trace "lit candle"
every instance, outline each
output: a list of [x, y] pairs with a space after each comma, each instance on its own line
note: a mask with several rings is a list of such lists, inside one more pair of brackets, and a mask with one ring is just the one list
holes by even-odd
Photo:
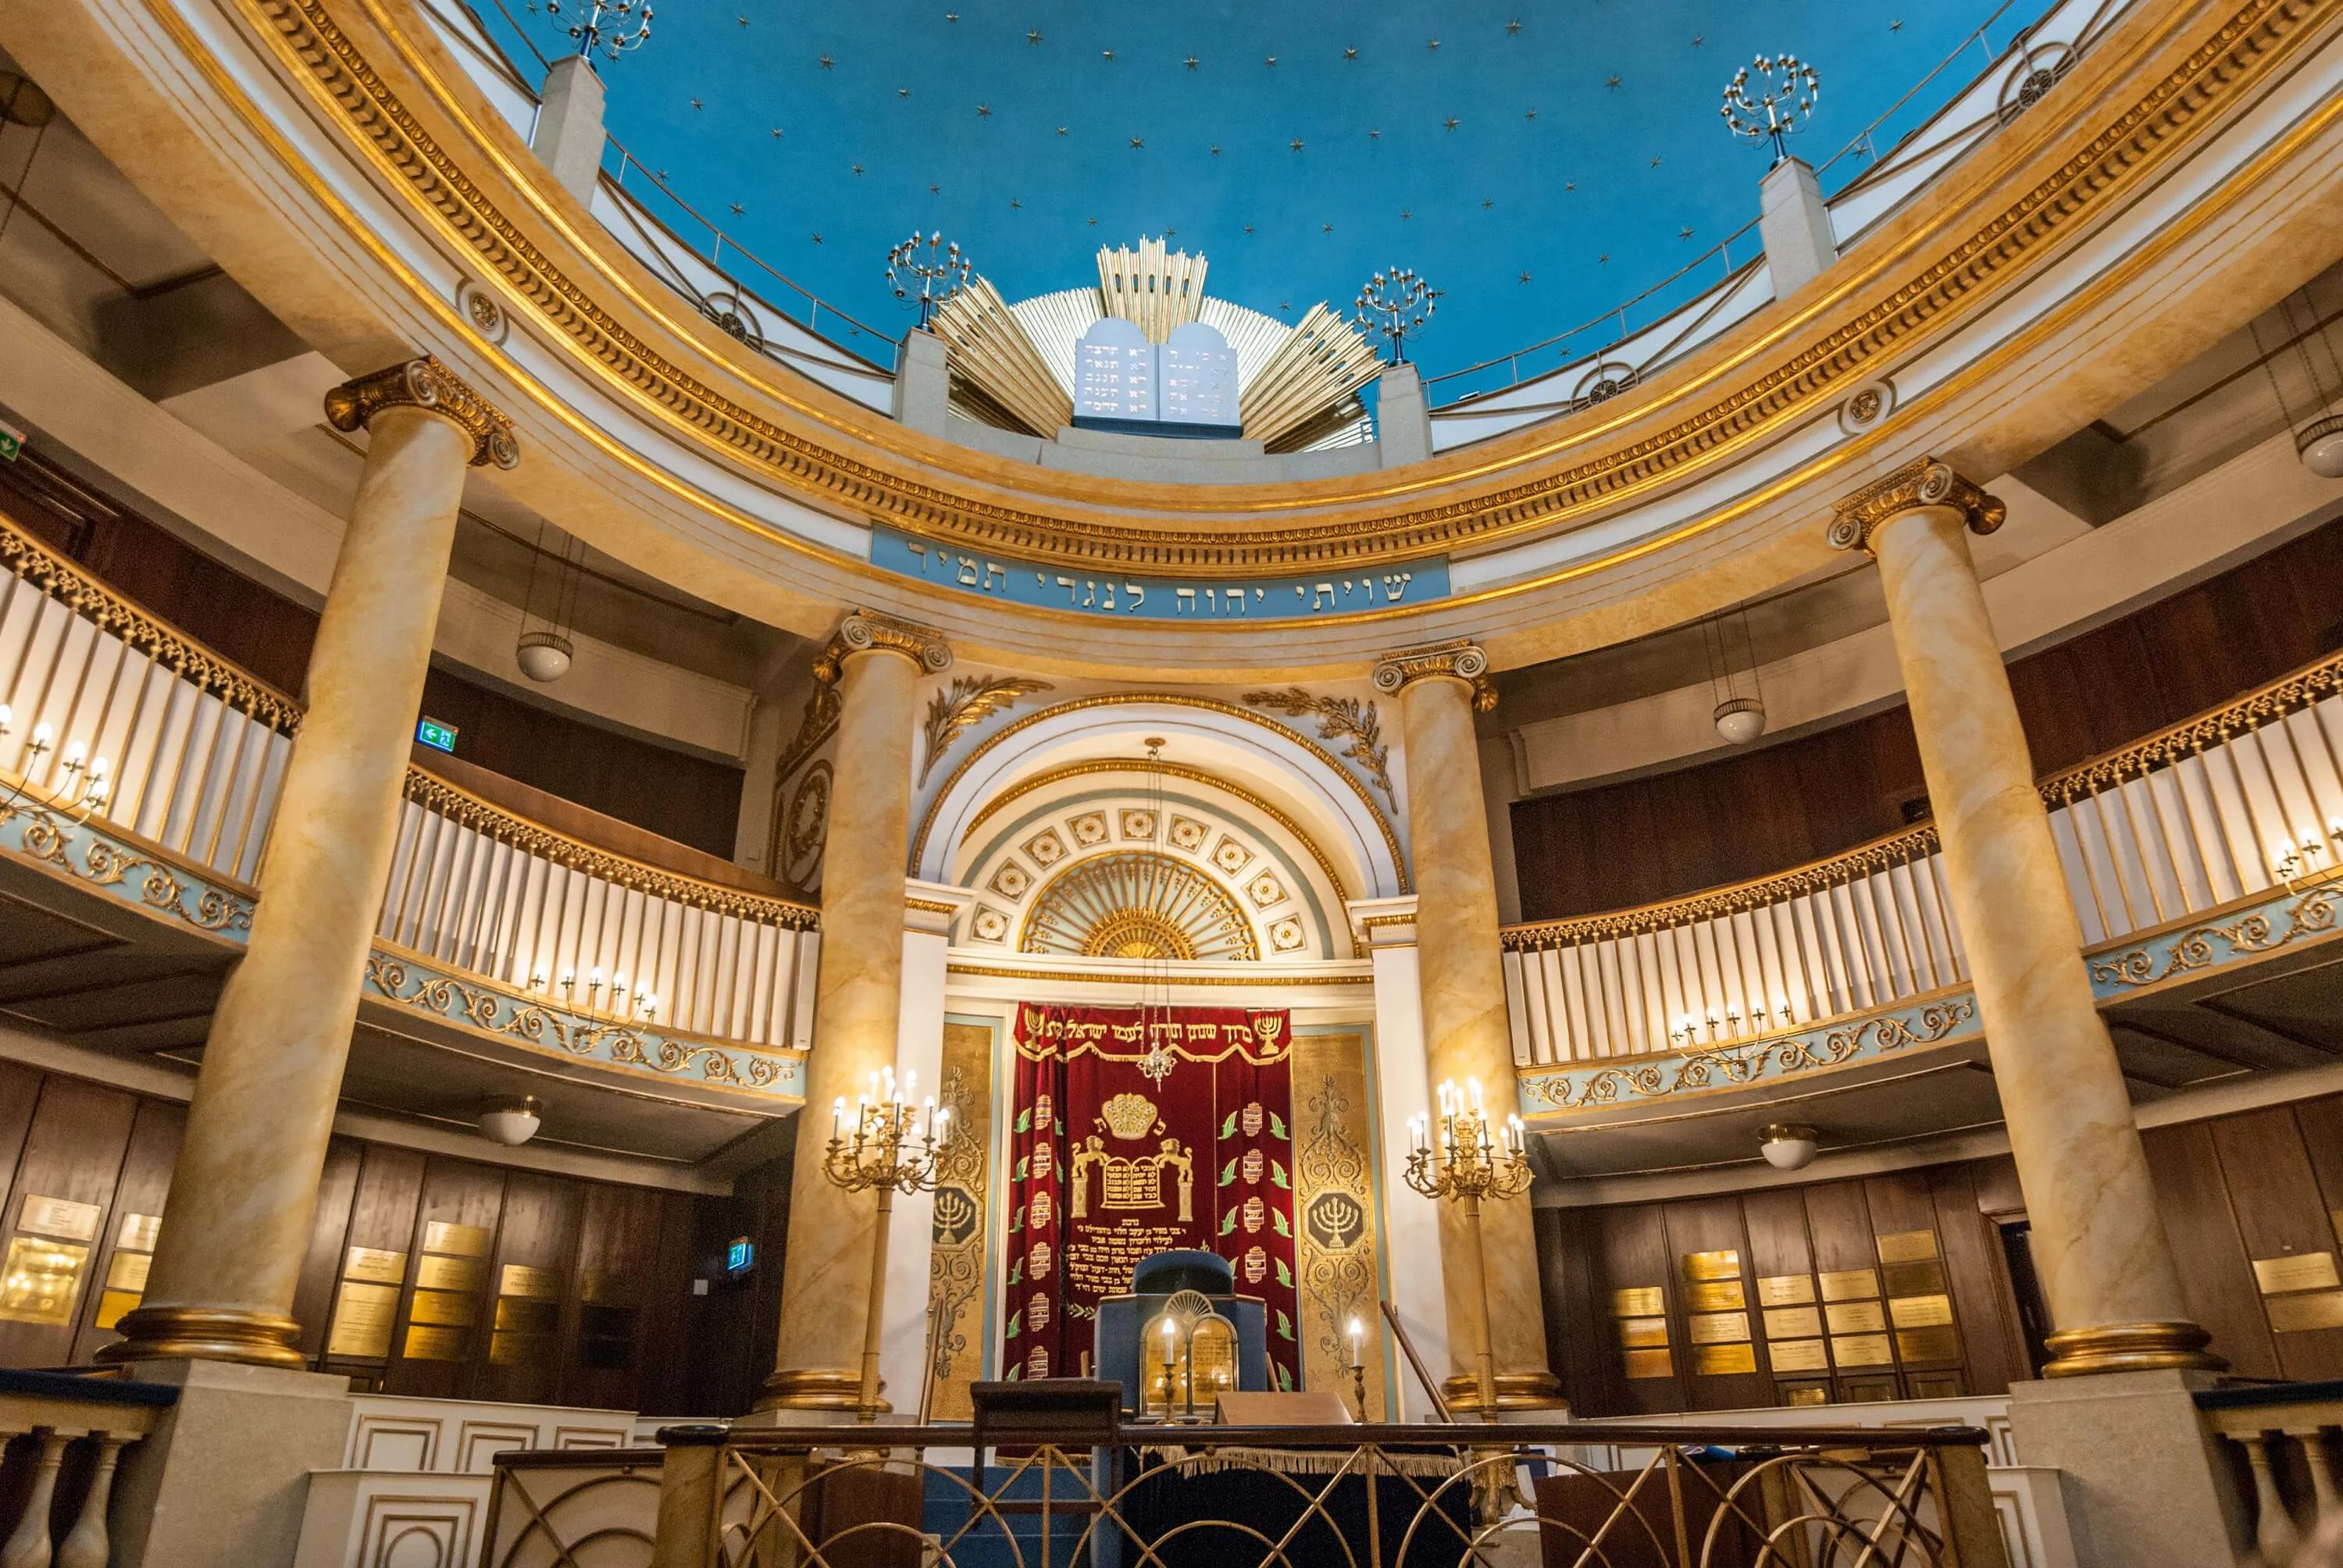
[[840, 1096], [834, 1101], [833, 1111], [833, 1139], [841, 1135], [845, 1102], [843, 1097]]
[[1168, 1369], [1175, 1361], [1175, 1335], [1176, 1330], [1174, 1322], [1167, 1315], [1161, 1322], [1163, 1340], [1163, 1361]]
[[52, 743], [54, 733], [52, 727], [46, 721], [36, 724], [33, 736], [32, 746], [37, 749], [45, 749]]
[[936, 1107], [933, 1117], [933, 1137], [937, 1141], [946, 1141], [948, 1124], [950, 1114], [950, 1107]]
[[1360, 1319], [1354, 1316], [1349, 1322], [1348, 1330], [1351, 1351], [1350, 1366], [1355, 1368], [1363, 1365], [1363, 1326]]
[[1482, 1088], [1476, 1077], [1467, 1081], [1472, 1111], [1477, 1115], [1483, 1110]]
[[5, 733], [13, 720], [13, 709], [7, 704], [0, 702], [0, 733]]

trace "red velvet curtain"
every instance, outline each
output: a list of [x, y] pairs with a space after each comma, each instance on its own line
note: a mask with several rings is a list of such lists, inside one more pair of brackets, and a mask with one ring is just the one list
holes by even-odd
[[[1025, 1003], [1018, 1011], [1012, 1111], [1002, 1363], [1007, 1378], [1080, 1375], [1092, 1343], [1099, 1299], [1130, 1292], [1132, 1264], [1152, 1252], [1182, 1247], [1215, 1251], [1233, 1263], [1239, 1292], [1268, 1302], [1268, 1350], [1275, 1387], [1299, 1387], [1289, 1020], [1286, 1010], [1208, 1008], [1088, 1008]], [[1172, 1070], [1158, 1081], [1143, 1070], [1151, 1045], [1164, 1046]]]

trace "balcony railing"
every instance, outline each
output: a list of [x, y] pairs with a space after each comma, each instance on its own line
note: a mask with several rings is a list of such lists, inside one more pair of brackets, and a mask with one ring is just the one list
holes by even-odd
[[[717, 1081], [778, 1087], [788, 1078], [770, 1058], [744, 1060], [661, 1038], [669, 1030], [751, 1047], [798, 1048], [809, 1037], [817, 918], [810, 907], [664, 869], [532, 823], [418, 769], [408, 771], [394, 864], [377, 929], [382, 949], [377, 990], [413, 1003], [407, 960], [478, 977], [515, 993], [500, 1004], [458, 1000], [469, 1021], [525, 1038], [610, 1039], [622, 1061], [674, 1062]], [[221, 937], [241, 940], [266, 876], [265, 849], [301, 712], [298, 702], [182, 636], [5, 520], [0, 520], [0, 702], [9, 709], [0, 739], [0, 819], [12, 846], [94, 885]]]
[[[1927, 825], [1782, 874], [1636, 909], [1507, 929], [1504, 964], [1516, 1063], [1535, 1066], [1729, 1046], [1949, 990], [1967, 981], [1960, 935], [1950, 915], [1935, 828]], [[2343, 656], [2334, 656], [2160, 734], [2050, 778], [2039, 786], [2087, 945], [2094, 948], [2283, 890], [2329, 868], [2343, 847]], [[2101, 964], [2110, 983], [2139, 984], [2129, 952]]]

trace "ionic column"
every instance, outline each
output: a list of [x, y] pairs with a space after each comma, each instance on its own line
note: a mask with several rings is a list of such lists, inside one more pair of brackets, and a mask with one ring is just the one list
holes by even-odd
[[[1484, 652], [1468, 641], [1391, 655], [1373, 667], [1373, 685], [1398, 699], [1408, 783], [1408, 816], [1425, 1060], [1430, 1082], [1479, 1081], [1489, 1117], [1499, 1126], [1520, 1107], [1505, 1003], [1493, 868], [1473, 716], [1493, 702]], [[1559, 1402], [1560, 1386], [1546, 1365], [1534, 1232], [1528, 1201], [1486, 1201], [1481, 1209], [1482, 1265], [1477, 1265], [1467, 1223], [1458, 1203], [1438, 1203], [1450, 1365], [1444, 1397], [1457, 1410], [1476, 1409], [1475, 1360], [1486, 1321], [1502, 1408], [1544, 1408]]]
[[519, 451], [505, 418], [434, 360], [425, 357], [343, 385], [327, 395], [325, 412], [337, 429], [369, 431], [367, 453], [307, 668], [307, 707], [285, 773], [264, 862], [264, 883], [245, 955], [227, 979], [214, 1016], [172, 1181], [144, 1304], [121, 1321], [125, 1341], [99, 1353], [107, 1362], [192, 1358], [301, 1367], [290, 1311], [359, 999], [362, 978], [391, 862], [403, 783], [468, 466], [514, 467]]
[[1965, 534], [1992, 532], [2003, 520], [2004, 506], [1935, 459], [1919, 459], [1838, 504], [1829, 539], [1837, 548], [1866, 549], [1877, 561], [1943, 856], [1946, 879], [1972, 977], [2029, 1220], [2034, 1258], [2055, 1323], [2047, 1375], [2224, 1365], [2205, 1352], [2208, 1333], [2187, 1319], [2181, 1288], [2117, 1057], [2088, 983], [2080, 930]]
[[795, 1151], [777, 1365], [759, 1400], [760, 1409], [845, 1411], [854, 1408], [870, 1296], [875, 1193], [846, 1193], [828, 1181], [823, 1166], [833, 1101], [866, 1091], [870, 1077], [896, 1060], [900, 1008], [916, 690], [921, 676], [949, 668], [952, 653], [939, 633], [866, 611], [848, 616], [828, 657], [839, 659], [841, 708], [822, 866], [820, 951], [806, 1104]]

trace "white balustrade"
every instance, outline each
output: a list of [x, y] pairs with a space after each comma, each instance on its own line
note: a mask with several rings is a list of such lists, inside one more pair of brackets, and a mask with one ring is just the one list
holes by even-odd
[[[1949, 911], [1935, 829], [1924, 827], [1781, 875], [1638, 909], [1509, 929], [1504, 935], [1508, 1001], [1517, 1064], [1544, 1065], [1732, 1044], [1941, 991], [1966, 981], [1962, 943]], [[2331, 658], [2197, 719], [2051, 779], [2041, 788], [2087, 945], [2097, 947], [2214, 910], [2273, 896], [2334, 868], [2343, 850], [2343, 658]]]

